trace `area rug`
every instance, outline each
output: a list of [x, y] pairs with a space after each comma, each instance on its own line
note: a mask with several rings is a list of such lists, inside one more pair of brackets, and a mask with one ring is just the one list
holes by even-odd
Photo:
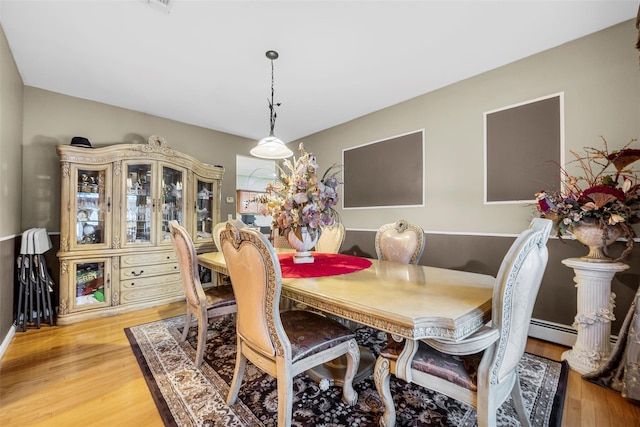
[[[277, 427], [277, 403], [276, 380], [248, 362], [238, 399], [231, 408], [224, 403], [233, 374], [236, 351], [235, 329], [231, 319], [223, 319], [209, 325], [205, 360], [200, 369], [195, 368], [196, 326], [192, 324], [186, 343], [178, 342], [184, 323], [184, 315], [124, 329], [164, 422], [168, 426], [226, 426]], [[293, 426], [354, 427], [376, 426], [384, 408], [375, 388], [372, 376], [355, 385], [359, 397], [356, 406], [350, 407], [341, 402], [341, 388], [336, 386], [324, 391], [306, 373], [294, 377]], [[525, 353], [519, 366], [525, 406], [535, 427], [560, 427], [567, 378], [567, 364]], [[476, 411], [471, 407], [445, 396], [399, 380], [391, 376], [391, 389], [397, 414], [397, 426], [477, 426]], [[386, 334], [366, 327], [357, 329], [357, 338], [360, 344], [367, 347], [377, 354], [386, 341]], [[497, 415], [499, 426], [519, 426], [513, 405], [510, 399], [499, 408]]]

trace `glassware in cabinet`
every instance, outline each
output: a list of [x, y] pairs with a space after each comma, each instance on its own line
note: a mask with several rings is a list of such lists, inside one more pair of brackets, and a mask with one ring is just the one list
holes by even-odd
[[126, 244], [149, 244], [153, 242], [152, 226], [153, 188], [153, 168], [151, 163], [126, 164], [127, 174], [125, 187], [126, 209], [126, 223], [125, 228]]
[[111, 234], [110, 230], [111, 204], [111, 169], [107, 166], [95, 169], [81, 168], [75, 169], [74, 178], [72, 183], [75, 196], [73, 209], [74, 214], [70, 234], [71, 245], [79, 249], [92, 249], [98, 247], [108, 247]]
[[161, 202], [160, 206], [162, 218], [161, 221], [161, 242], [170, 242], [170, 233], [168, 223], [175, 219], [179, 224], [184, 225], [183, 218], [184, 209], [183, 188], [183, 179], [185, 175], [185, 171], [162, 165], [162, 181]]
[[214, 196], [215, 192], [213, 183], [197, 180], [197, 196], [195, 206], [195, 219], [196, 229], [194, 235], [196, 240], [203, 239], [212, 240], [212, 231], [214, 223], [213, 218], [214, 214]]

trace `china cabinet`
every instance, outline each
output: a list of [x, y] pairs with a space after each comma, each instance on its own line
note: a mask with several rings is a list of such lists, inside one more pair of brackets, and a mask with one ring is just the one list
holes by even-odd
[[224, 168], [205, 164], [192, 157], [169, 148], [163, 138], [152, 135], [146, 144], [119, 144], [98, 148], [89, 148], [59, 145], [57, 151], [61, 164], [61, 229], [59, 258], [60, 266], [60, 294], [58, 323], [62, 325], [184, 299], [177, 261], [170, 239], [168, 221], [176, 220], [190, 232], [198, 252], [213, 251], [212, 227], [220, 220], [220, 193]]

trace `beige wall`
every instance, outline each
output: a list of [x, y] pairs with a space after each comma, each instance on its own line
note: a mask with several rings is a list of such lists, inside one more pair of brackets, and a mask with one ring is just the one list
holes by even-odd
[[458, 83], [376, 112], [328, 130], [303, 138], [306, 148], [316, 154], [321, 167], [341, 161], [342, 149], [371, 142], [424, 128], [426, 145], [425, 168], [425, 207], [346, 210], [339, 213], [347, 228], [372, 229], [401, 217], [418, 224], [428, 231], [454, 233], [517, 233], [530, 222], [532, 210], [527, 204], [505, 205], [483, 205], [484, 183], [483, 148], [484, 141], [483, 112], [564, 91], [566, 149], [580, 150], [585, 146], [597, 146], [600, 142], [599, 135], [605, 136], [613, 148], [640, 136], [640, 70], [637, 50], [633, 48], [637, 35], [633, 20], [616, 26]]
[[51, 232], [59, 232], [60, 203], [59, 198], [60, 166], [54, 147], [59, 144], [69, 144], [73, 136], [82, 136], [88, 138], [93, 146], [138, 142], [145, 143], [149, 136], [156, 135], [164, 137], [170, 147], [190, 155], [206, 163], [224, 166], [222, 218], [226, 220], [227, 214], [235, 214], [235, 203], [228, 204], [224, 201], [227, 196], [235, 196], [235, 177], [236, 153], [247, 154], [255, 142], [247, 139], [142, 113], [63, 95], [31, 87], [25, 87], [24, 154], [23, 178], [25, 191], [33, 196], [24, 199], [22, 206], [22, 228], [45, 227]]
[[0, 238], [19, 233], [21, 229], [20, 219], [21, 213], [21, 192], [22, 155], [21, 148], [23, 112], [23, 84], [7, 42], [4, 32], [0, 27], [0, 179], [0, 200], [2, 200], [2, 208], [0, 212]]
[[22, 151], [21, 150], [23, 111], [23, 84], [7, 42], [4, 32], [0, 26], [0, 202], [2, 206], [0, 210], [0, 343], [10, 329], [13, 319], [15, 244], [15, 236], [21, 232], [21, 197], [22, 193], [21, 182]]

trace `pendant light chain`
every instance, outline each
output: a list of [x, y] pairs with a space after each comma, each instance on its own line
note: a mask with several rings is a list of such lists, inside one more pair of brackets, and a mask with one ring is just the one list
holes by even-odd
[[274, 136], [274, 131], [275, 123], [277, 116], [275, 109], [276, 106], [280, 106], [280, 103], [274, 104], [274, 66], [273, 59], [271, 59], [271, 101], [268, 100], [270, 112], [270, 135]]

